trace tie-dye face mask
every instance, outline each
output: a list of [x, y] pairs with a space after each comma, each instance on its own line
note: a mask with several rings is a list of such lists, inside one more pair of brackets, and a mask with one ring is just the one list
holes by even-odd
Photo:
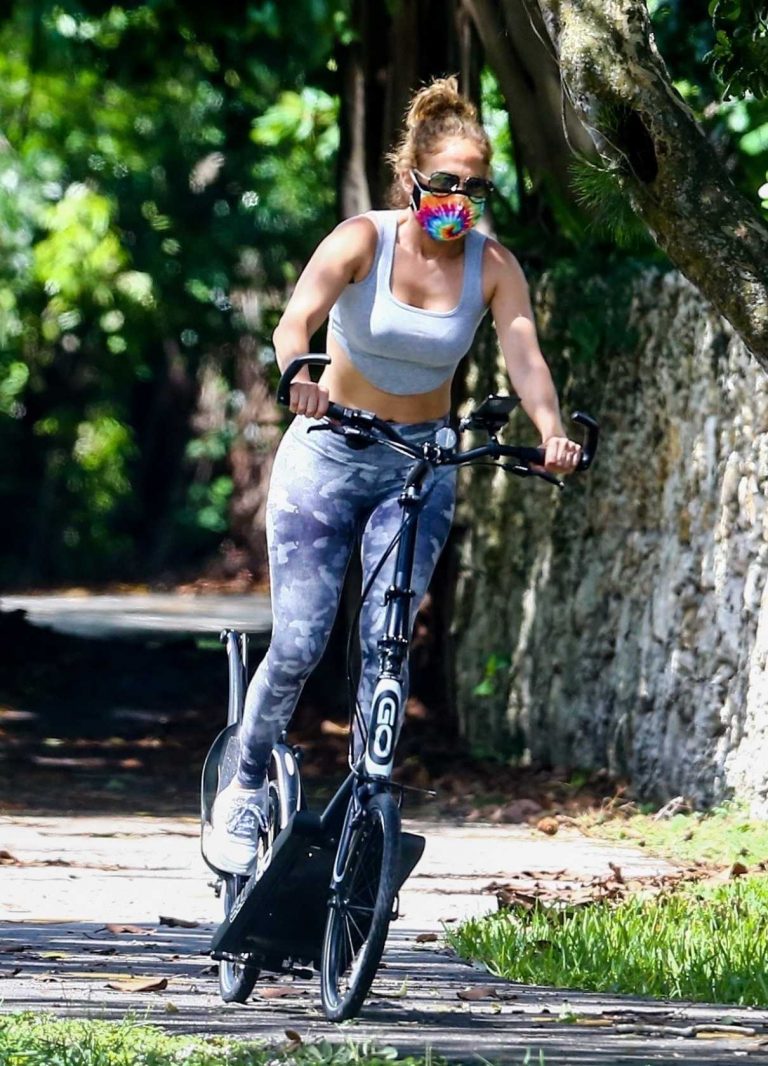
[[411, 195], [411, 204], [417, 220], [423, 229], [431, 238], [441, 241], [450, 241], [461, 237], [474, 227], [482, 216], [485, 208], [485, 201], [479, 202], [460, 192], [444, 194], [437, 194], [423, 187], [412, 172], [414, 186]]

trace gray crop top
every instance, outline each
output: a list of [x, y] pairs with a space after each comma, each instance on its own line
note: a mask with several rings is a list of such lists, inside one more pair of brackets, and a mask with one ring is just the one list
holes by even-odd
[[456, 307], [448, 311], [430, 311], [406, 304], [392, 296], [391, 281], [397, 230], [398, 211], [372, 211], [367, 213], [378, 229], [377, 249], [371, 270], [362, 281], [350, 284], [343, 290], [330, 312], [329, 329], [357, 369], [377, 388], [398, 395], [410, 395], [432, 391], [452, 376], [459, 362], [469, 349], [479, 324], [487, 309], [483, 299], [482, 276], [482, 258], [486, 237], [474, 229], [464, 237], [464, 269], [461, 296]]

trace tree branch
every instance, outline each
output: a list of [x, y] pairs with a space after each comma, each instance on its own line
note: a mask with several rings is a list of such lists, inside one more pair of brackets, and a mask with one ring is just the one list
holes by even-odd
[[592, 143], [575, 117], [569, 104], [563, 107], [559, 71], [546, 43], [546, 32], [542, 25], [539, 37], [522, 0], [506, 0], [500, 5], [492, 0], [463, 0], [464, 8], [473, 20], [490, 65], [493, 69], [505, 100], [514, 143], [520, 147], [523, 162], [536, 187], [544, 183], [555, 188], [566, 200], [574, 198], [568, 179], [568, 166], [573, 156], [568, 141], [575, 138], [577, 150], [593, 154]]
[[617, 170], [633, 206], [661, 248], [712, 304], [732, 324], [764, 368], [768, 368], [768, 230], [756, 208], [735, 187], [682, 99], [676, 92], [654, 41], [644, 0], [537, 0], [548, 32], [559, 57], [561, 73], [575, 107], [606, 164]]

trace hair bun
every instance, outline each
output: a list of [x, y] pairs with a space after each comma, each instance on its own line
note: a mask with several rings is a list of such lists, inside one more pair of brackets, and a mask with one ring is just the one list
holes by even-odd
[[435, 79], [427, 86], [418, 91], [413, 98], [406, 114], [405, 124], [408, 129], [412, 129], [428, 121], [441, 118], [449, 114], [471, 121], [477, 121], [477, 114], [475, 106], [459, 93], [457, 77], [453, 76]]

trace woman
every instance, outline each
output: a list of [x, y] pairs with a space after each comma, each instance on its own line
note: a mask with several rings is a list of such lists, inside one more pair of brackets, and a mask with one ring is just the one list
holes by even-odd
[[[552, 379], [537, 343], [526, 282], [514, 255], [475, 229], [490, 195], [490, 143], [472, 105], [458, 94], [456, 78], [439, 79], [413, 96], [399, 145], [390, 157], [395, 175], [392, 211], [372, 211], [341, 223], [318, 247], [299, 280], [273, 337], [279, 367], [308, 351], [311, 336], [329, 316], [327, 349], [332, 361], [316, 385], [303, 370], [291, 387], [290, 408], [297, 415], [278, 448], [270, 488], [267, 523], [274, 623], [271, 645], [248, 689], [241, 738], [241, 760], [236, 777], [216, 798], [206, 853], [216, 868], [245, 873], [256, 854], [256, 829], [265, 811], [265, 779], [271, 747], [287, 724], [307, 676], [319, 660], [331, 630], [351, 552], [361, 532], [364, 580], [400, 525], [398, 498], [409, 459], [383, 448], [354, 451], [336, 434], [308, 432], [326, 412], [329, 398], [345, 406], [371, 410], [416, 443], [431, 438], [447, 420], [452, 376], [489, 307], [512, 385], [541, 436], [548, 472], [563, 475], [576, 469], [581, 449], [564, 432]], [[422, 515], [414, 574], [415, 604], [422, 598], [449, 531], [454, 505], [455, 477], [437, 478]], [[385, 566], [361, 614], [362, 674], [358, 699], [366, 714], [376, 673], [383, 594], [392, 577]]]

